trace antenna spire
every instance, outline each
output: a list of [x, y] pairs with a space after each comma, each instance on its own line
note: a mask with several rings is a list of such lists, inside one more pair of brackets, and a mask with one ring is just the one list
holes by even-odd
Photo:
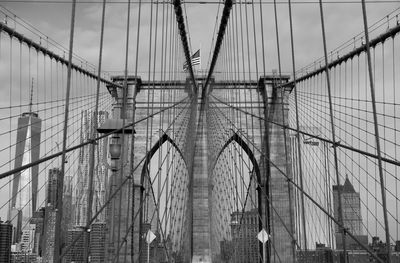
[[29, 112], [32, 112], [33, 100], [33, 84], [34, 78], [32, 78], [32, 80], [30, 94], [29, 110]]

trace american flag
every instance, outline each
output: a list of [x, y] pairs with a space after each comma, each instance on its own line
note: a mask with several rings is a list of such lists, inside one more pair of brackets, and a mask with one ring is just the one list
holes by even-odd
[[[192, 66], [199, 65], [200, 65], [201, 61], [200, 54], [200, 49], [194, 53], [191, 57], [191, 62]], [[185, 63], [183, 65], [183, 70], [186, 71], [188, 70], [188, 66], [186, 60]]]

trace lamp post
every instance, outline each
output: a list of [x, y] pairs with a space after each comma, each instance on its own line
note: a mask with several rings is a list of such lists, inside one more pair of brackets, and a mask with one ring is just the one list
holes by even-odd
[[[110, 223], [107, 233], [107, 244], [111, 248], [120, 242], [120, 233], [129, 228], [129, 218], [128, 214], [132, 214], [130, 205], [121, 205], [126, 202], [131, 202], [124, 197], [131, 191], [131, 179], [127, 185], [124, 178], [133, 179], [126, 167], [133, 169], [133, 143], [135, 131], [134, 129], [135, 115], [135, 104], [136, 94], [140, 91], [141, 79], [136, 76], [114, 76], [110, 79], [113, 83], [107, 85], [107, 89], [114, 100], [112, 112], [112, 119], [108, 119], [97, 129], [99, 133], [108, 134], [112, 134], [110, 139], [109, 150], [110, 164], [103, 161], [106, 167], [111, 170], [111, 184], [108, 188], [110, 194], [114, 194], [117, 186], [119, 192], [109, 204], [107, 223]], [[107, 255], [106, 261], [110, 262], [114, 260], [116, 255], [119, 259], [120, 251], [106, 251]], [[129, 142], [126, 142], [131, 134], [130, 145], [131, 143], [131, 160], [127, 159], [129, 154]], [[125, 259], [128, 253], [126, 244], [124, 255]], [[131, 247], [132, 251], [131, 258], [134, 250], [133, 244], [133, 235]], [[132, 212], [133, 210], [133, 203], [134, 197], [132, 197]], [[120, 165], [123, 161], [124, 165]], [[118, 255], [113, 254], [118, 253]]]
[[[110, 180], [111, 184], [110, 186], [109, 197], [114, 193], [117, 180], [116, 176], [118, 171], [120, 170], [119, 160], [121, 156], [122, 152], [122, 146], [120, 140], [120, 135], [124, 136], [121, 129], [122, 127], [122, 119], [107, 119], [102, 126], [97, 129], [99, 133], [109, 133], [117, 131], [117, 132], [113, 134], [110, 140], [109, 147], [109, 155], [111, 160], [109, 165], [107, 162], [103, 162], [107, 168], [111, 170], [111, 176]], [[108, 247], [106, 252], [108, 257], [107, 260], [111, 261], [114, 256], [114, 241], [113, 236], [114, 230], [108, 232]], [[108, 224], [111, 229], [114, 229], [115, 225], [114, 223], [115, 217], [115, 212], [113, 208], [116, 205], [111, 205], [112, 209], [110, 209], [111, 213], [107, 217]], [[132, 128], [128, 128], [123, 130], [126, 133], [132, 132]], [[111, 201], [114, 202], [115, 200]]]
[[[109, 195], [111, 196], [114, 193], [116, 185], [116, 179], [117, 173], [120, 167], [119, 166], [119, 159], [121, 155], [121, 149], [122, 147], [119, 140], [119, 137], [116, 133], [111, 139], [109, 146], [109, 150], [110, 158], [111, 159], [110, 166], [107, 162], [106, 164], [111, 171], [111, 176], [110, 181], [111, 183]], [[108, 259], [112, 259], [114, 255], [114, 241], [112, 237], [111, 239], [111, 235], [108, 239], [109, 243], [108, 244], [108, 248], [109, 250], [107, 254], [110, 258]], [[111, 209], [111, 214], [107, 215], [110, 223], [109, 227], [114, 228], [114, 217], [115, 217], [114, 213], [115, 213], [114, 209]], [[114, 233], [112, 230], [111, 234]], [[111, 201], [114, 202], [115, 200]]]

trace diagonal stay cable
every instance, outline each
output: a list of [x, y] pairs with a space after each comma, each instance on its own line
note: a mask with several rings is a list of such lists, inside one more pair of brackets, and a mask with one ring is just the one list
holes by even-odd
[[191, 61], [191, 59], [189, 47], [186, 30], [185, 29], [185, 25], [182, 8], [180, 0], [174, 0], [173, 3], [174, 7], [180, 35], [187, 65], [188, 65], [190, 77], [191, 77], [192, 83], [194, 87], [194, 90], [192, 90], [192, 94], [197, 92], [197, 86], [195, 80], [195, 78]]
[[[328, 139], [303, 131], [299, 130], [299, 133], [315, 139], [317, 139], [327, 143], [332, 144], [333, 147], [339, 147], [352, 151], [359, 153], [363, 155], [371, 157], [377, 159], [377, 155], [372, 153], [361, 150], [347, 145], [342, 144], [339, 142], [334, 142]], [[233, 106], [212, 95], [211, 96], [219, 102], [229, 107], [242, 112], [246, 114], [251, 115], [256, 118], [267, 121], [273, 124], [292, 131], [296, 131], [297, 133], [297, 129], [291, 127], [274, 121], [269, 120], [265, 120], [265, 118], [256, 115], [246, 111], [238, 107]], [[394, 160], [382, 157], [382, 161], [392, 164], [396, 166], [400, 166], [400, 161], [396, 160]]]
[[[289, 176], [277, 165], [269, 159], [268, 160], [272, 166], [278, 170], [278, 172], [284, 176], [286, 180], [299, 190], [306, 197], [325, 214], [337, 225], [343, 228], [344, 228], [342, 224], [340, 224], [338, 220], [327, 211], [319, 202], [315, 201], [315, 199], [305, 191]], [[379, 262], [384, 263], [377, 255], [366, 246], [359, 241], [356, 236], [355, 236], [350, 232], [345, 229], [346, 233], [366, 251]], [[295, 130], [294, 127], [293, 130]]]
[[[120, 191], [122, 188], [131, 177], [127, 176], [121, 183], [104, 204], [96, 213], [84, 228], [85, 229], [89, 229], [90, 225], [95, 221], [97, 217], [106, 207], [112, 200]], [[71, 244], [64, 249], [59, 258], [63, 258], [66, 254], [75, 244], [81, 237], [85, 231], [82, 231], [71, 243]], [[145, 158], [144, 156], [138, 164], [137, 164], [132, 172], [133, 172], [144, 162]]]
[[[185, 102], [188, 98], [188, 97], [185, 98], [172, 105], [154, 113], [139, 120], [134, 123], [129, 123], [123, 127], [104, 134], [100, 136], [97, 137], [96, 140], [89, 140], [80, 144], [67, 149], [66, 150], [67, 153], [73, 151], [82, 147], [88, 145], [115, 133], [121, 132], [124, 129], [126, 129], [143, 121], [153, 117], [165, 111]], [[6, 172], [0, 174], [0, 179], [2, 179], [16, 173], [31, 167], [52, 159], [61, 155], [62, 155], [63, 152], [61, 151], [38, 160]]]
[[[213, 55], [206, 81], [205, 85], [204, 86], [206, 90], [209, 83], [215, 67], [216, 63], [218, 59], [219, 52], [221, 47], [225, 32], [229, 18], [231, 9], [233, 4], [233, 0], [226, 0], [221, 18], [221, 21], [217, 38]], [[203, 92], [203, 97], [205, 94], [205, 92]]]
[[[68, 66], [68, 60], [56, 54], [30, 39], [19, 33], [2, 22], [0, 22], [0, 32], [3, 31], [9, 35], [11, 37], [18, 39], [19, 41], [24, 43], [33, 48], [39, 52], [41, 52], [51, 58], [67, 66]], [[96, 74], [85, 69], [73, 63], [71, 63], [71, 68], [91, 78], [96, 79], [97, 79], [97, 74]], [[122, 87], [121, 86], [117, 84], [103, 78], [100, 78], [101, 82], [118, 87]]]

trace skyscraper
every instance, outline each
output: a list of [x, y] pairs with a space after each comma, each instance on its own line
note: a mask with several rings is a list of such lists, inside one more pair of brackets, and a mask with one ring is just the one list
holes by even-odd
[[46, 206], [44, 214], [44, 219], [43, 240], [42, 245], [43, 243], [43, 250], [42, 254], [44, 263], [53, 262], [54, 256], [55, 228], [56, 216], [57, 212], [56, 209], [57, 199], [59, 188], [59, 180], [61, 177], [61, 170], [58, 168], [49, 169], [48, 180], [46, 195]]
[[44, 237], [43, 238], [42, 262], [45, 263], [50, 263], [54, 261], [54, 253], [55, 233], [56, 211], [53, 207], [49, 206], [45, 208], [44, 228], [43, 233]]
[[[345, 181], [343, 185], [333, 185], [334, 210], [334, 214], [335, 218], [339, 218], [339, 202], [338, 189], [340, 188], [341, 192], [342, 202], [343, 224], [346, 229], [350, 231], [354, 235], [362, 235], [362, 219], [361, 214], [360, 195], [355, 190], [349, 179], [347, 175]], [[339, 227], [335, 224], [335, 232], [339, 232]]]
[[64, 179], [63, 200], [63, 225], [65, 228], [64, 232], [70, 227], [71, 227], [75, 224], [74, 219], [75, 209], [75, 205], [72, 201], [73, 197], [72, 182], [72, 176], [68, 175], [65, 175]]
[[43, 234], [43, 252], [42, 250], [43, 263], [50, 263], [54, 261], [54, 242], [55, 234], [56, 216], [57, 212], [56, 211], [53, 207], [49, 206], [45, 208], [44, 219], [45, 225], [44, 223]]
[[42, 251], [43, 233], [45, 212], [45, 208], [43, 207], [36, 211], [34, 212], [32, 217], [30, 221], [30, 223], [35, 225], [34, 242], [33, 250], [32, 252], [37, 255], [41, 255]]
[[12, 225], [8, 222], [4, 222], [0, 220], [0, 263], [7, 263], [11, 261], [11, 253], [12, 229]]
[[[34, 211], [36, 211], [36, 207], [38, 180], [38, 166], [36, 165], [14, 174], [13, 181], [11, 204], [11, 209], [9, 212], [9, 218], [17, 229], [16, 240], [21, 242], [21, 249], [27, 252], [33, 249], [32, 247], [34, 234], [34, 226], [29, 223]], [[32, 112], [30, 108], [30, 112], [23, 113], [21, 117], [18, 119], [17, 138], [15, 150], [15, 155], [14, 168], [17, 168], [35, 161], [39, 159], [40, 152], [41, 120], [36, 113]], [[18, 220], [18, 216], [12, 216], [21, 213], [21, 220]]]
[[[66, 246], [71, 248], [68, 251], [65, 256], [65, 261], [68, 262], [82, 263], [85, 261], [84, 258], [84, 251], [85, 241], [84, 234], [82, 234], [83, 229], [77, 228], [73, 229], [69, 229], [67, 232], [66, 241]], [[75, 244], [73, 246], [72, 243], [76, 240]]]
[[96, 222], [91, 225], [90, 238], [90, 262], [96, 263], [100, 263], [105, 262], [105, 251], [106, 227], [106, 223], [104, 222]]
[[[333, 185], [333, 193], [334, 217], [339, 220], [339, 196], [338, 192], [340, 188], [342, 203], [343, 226], [358, 239], [362, 243], [367, 246], [368, 242], [368, 237], [363, 234], [361, 210], [360, 194], [356, 192], [347, 175], [345, 181], [343, 185]], [[341, 232], [339, 226], [335, 224], [336, 249], [342, 249], [343, 247]], [[353, 240], [354, 239], [346, 237], [346, 245], [348, 249], [360, 249], [360, 245]]]
[[47, 206], [51, 206], [51, 207], [55, 208], [57, 203], [57, 199], [59, 179], [61, 175], [61, 170], [58, 168], [54, 168], [49, 170], [47, 186], [46, 198]]
[[[82, 226], [86, 226], [86, 221], [88, 198], [89, 170], [89, 162], [91, 153], [91, 149], [90, 145], [88, 145], [80, 148], [79, 159], [78, 180], [76, 190], [77, 205], [76, 210], [76, 215], [75, 219], [76, 225]], [[107, 139], [99, 140], [95, 152], [95, 160], [93, 177], [93, 189], [95, 192], [93, 196], [93, 211], [94, 213], [105, 203], [106, 185], [108, 169], [105, 164], [107, 157]], [[95, 112], [90, 110], [85, 110], [81, 112], [81, 129], [80, 138], [82, 143], [91, 139], [91, 134], [95, 129], [94, 124]], [[97, 121], [99, 127], [108, 117], [108, 112], [102, 111], [98, 111]], [[101, 213], [97, 219], [101, 221], [105, 221], [105, 213]]]
[[252, 210], [243, 212], [236, 211], [231, 214], [231, 225], [232, 247], [233, 254], [231, 259], [235, 262], [246, 263], [258, 262], [259, 250], [259, 242], [257, 238], [259, 222], [258, 212], [256, 208]]

